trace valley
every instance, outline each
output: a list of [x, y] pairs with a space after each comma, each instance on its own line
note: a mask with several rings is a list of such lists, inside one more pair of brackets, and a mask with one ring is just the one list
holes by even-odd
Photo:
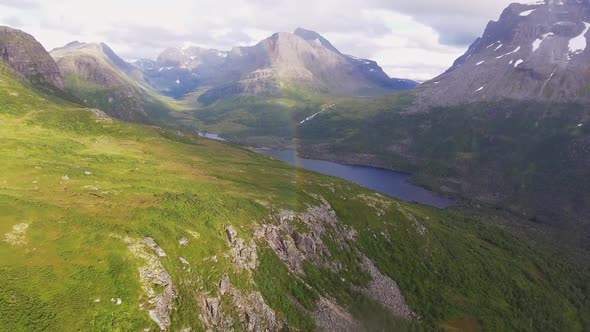
[[268, 34], [263, 38], [225, 50], [192, 45], [167, 48], [153, 59], [126, 60], [105, 43], [74, 41], [48, 52], [30, 33], [0, 26], [0, 285], [0, 331], [587, 331], [590, 326], [590, 121], [588, 93], [590, 5], [573, 0], [512, 3], [447, 71], [423, 84], [389, 76], [377, 61], [345, 54], [320, 33], [305, 29]]
[[[13, 330], [41, 327], [46, 330], [81, 329], [106, 330], [132, 330], [155, 326], [176, 329], [210, 326], [222, 329], [227, 319], [235, 324], [284, 324], [307, 331], [322, 322], [312, 319], [315, 309], [328, 298], [351, 314], [352, 319], [370, 330], [392, 324], [403, 330], [410, 325], [437, 326], [476, 316], [482, 325], [503, 329], [529, 323], [528, 316], [544, 315], [539, 327], [568, 326], [575, 330], [584, 324], [583, 302], [575, 299], [579, 291], [562, 293], [554, 289], [552, 278], [559, 276], [561, 287], [578, 289], [585, 273], [557, 260], [500, 229], [454, 211], [445, 212], [389, 199], [341, 180], [298, 169], [256, 153], [178, 132], [127, 124], [31, 90], [3, 68], [0, 87], [2, 99], [1, 128], [3, 157], [1, 187], [2, 213], [0, 225], [6, 240], [0, 242], [2, 279], [11, 281], [0, 288], [0, 324]], [[385, 275], [399, 283], [408, 304], [422, 318], [412, 323], [402, 321], [384, 304], [361, 290], [374, 278], [361, 272], [364, 256], [370, 259]], [[171, 279], [156, 282], [155, 293], [146, 292], [141, 279], [144, 260], [167, 273]], [[315, 255], [290, 236], [308, 238], [310, 226], [327, 217], [323, 237], [313, 240], [321, 251]], [[232, 301], [251, 301], [261, 295], [273, 316], [258, 311], [236, 312]], [[493, 313], [507, 302], [524, 313], [507, 322]], [[531, 297], [521, 305], [504, 290], [521, 288], [524, 281]], [[233, 242], [252, 248], [250, 256], [233, 256]], [[275, 235], [291, 244], [287, 252], [274, 245]], [[515, 270], [510, 253], [515, 250], [523, 255]], [[150, 314], [165, 299], [170, 303], [150, 319]], [[229, 280], [231, 293], [217, 292]], [[155, 250], [153, 255], [143, 243], [145, 238]], [[247, 300], [238, 294], [261, 294]], [[487, 286], [501, 284], [501, 293]]]

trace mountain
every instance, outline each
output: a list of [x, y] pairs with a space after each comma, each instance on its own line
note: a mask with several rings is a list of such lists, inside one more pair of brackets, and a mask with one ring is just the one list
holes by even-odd
[[590, 84], [590, 51], [587, 47], [590, 6], [587, 1], [540, 1], [529, 4], [512, 4], [505, 9], [498, 21], [489, 23], [483, 36], [475, 41], [448, 71], [412, 91], [382, 98], [341, 100], [298, 128], [298, 146], [303, 156], [407, 171], [415, 174], [414, 180], [428, 187], [466, 200], [477, 206], [493, 206], [521, 216], [528, 220], [528, 226], [550, 225], [547, 233], [551, 242], [572, 244], [589, 251], [590, 227], [590, 118], [588, 93]]
[[[0, 176], [0, 280], [0, 323], [2, 329], [18, 331], [112, 330], [131, 331], [232, 331], [323, 330], [346, 331], [491, 329], [496, 330], [585, 330], [589, 326], [587, 274], [585, 268], [547, 253], [525, 238], [495, 224], [498, 219], [490, 215], [472, 216], [457, 209], [446, 211], [393, 200], [339, 179], [295, 168], [252, 151], [200, 138], [191, 133], [121, 122], [96, 109], [87, 109], [34, 89], [0, 59]], [[105, 51], [100, 45], [69, 45], [83, 53]], [[110, 84], [112, 77], [95, 77]]]
[[[460, 207], [444, 210], [407, 203], [383, 196], [340, 179], [302, 170], [243, 148], [201, 138], [193, 133], [122, 122], [95, 108], [84, 108], [34, 87], [0, 59], [0, 196], [0, 286], [0, 327], [10, 331], [118, 330], [123, 331], [278, 331], [482, 330], [584, 331], [590, 327], [588, 273], [586, 265], [571, 263], [504, 226], [502, 216], [479, 210], [476, 214]], [[66, 68], [73, 62], [88, 80], [109, 86], [121, 83], [120, 72], [133, 69], [117, 61], [104, 45], [75, 43], [53, 52]], [[116, 69], [121, 70], [110, 76], [96, 69]]]
[[227, 56], [227, 52], [196, 47], [190, 47], [185, 49], [171, 48], [166, 50], [158, 56], [157, 61], [147, 60], [137, 60], [134, 65], [143, 70], [148, 80], [156, 89], [165, 94], [176, 98], [180, 98], [187, 94], [192, 92], [203, 84], [203, 78], [212, 77], [216, 74], [217, 68], [223, 64]]
[[65, 89], [83, 101], [87, 106], [98, 108], [115, 117], [126, 120], [144, 122], [148, 120], [142, 104], [141, 95], [144, 88], [132, 78], [136, 77], [141, 79], [143, 74], [133, 66], [118, 57], [113, 50], [103, 43], [97, 44], [89, 43], [73, 42], [63, 47], [54, 49], [50, 53], [57, 64], [61, 73], [65, 79]]
[[229, 54], [220, 74], [215, 81], [222, 85], [210, 88], [202, 97], [205, 101], [214, 100], [237, 94], [260, 94], [272, 96], [280, 96], [285, 88], [294, 88], [334, 95], [371, 95], [408, 87], [389, 78], [375, 62], [343, 55], [328, 41], [317, 33], [298, 28], [294, 33], [277, 33], [252, 47], [236, 47]]
[[506, 99], [533, 101], [570, 102], [590, 103], [590, 48], [587, 47], [590, 24], [590, 3], [586, 1], [564, 0], [562, 1], [539, 1], [526, 4], [514, 3], [506, 8], [497, 22], [493, 21], [488, 24], [483, 35], [472, 44], [464, 55], [457, 59], [450, 69], [438, 77], [424, 84], [420, 90], [420, 103], [427, 105], [454, 105], [482, 101], [495, 101]]
[[286, 88], [294, 88], [336, 95], [368, 95], [381, 94], [389, 91], [415, 88], [417, 84], [409, 80], [391, 79], [375, 61], [357, 58], [342, 54], [326, 39], [315, 32], [299, 28], [293, 33], [277, 33], [253, 46], [245, 47], [236, 47], [229, 52], [192, 47], [185, 49], [167, 49], [154, 61], [141, 61], [136, 64], [145, 70], [151, 82], [162, 92], [178, 98], [199, 89], [204, 90], [201, 100], [207, 103], [236, 95], [251, 95], [280, 96]]
[[6, 27], [0, 27], [0, 59], [13, 69], [17, 73], [31, 83], [38, 85], [48, 85], [60, 88], [63, 88], [64, 82], [59, 70], [55, 63], [47, 52], [40, 43], [36, 41], [34, 37], [22, 31]]

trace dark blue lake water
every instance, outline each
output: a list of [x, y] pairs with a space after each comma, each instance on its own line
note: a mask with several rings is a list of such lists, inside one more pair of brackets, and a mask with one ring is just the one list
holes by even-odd
[[[408, 180], [411, 176], [410, 174], [372, 167], [360, 166], [354, 166], [321, 160], [300, 158], [294, 150], [255, 149], [257, 152], [265, 154], [277, 159], [299, 167], [320, 173], [337, 177], [344, 179], [361, 186], [404, 201], [410, 202], [414, 202], [439, 208], [446, 208], [454, 204], [453, 200], [442, 197], [421, 187], [409, 183]], [[227, 141], [217, 134], [199, 132], [199, 135], [208, 138], [221, 141]]]
[[296, 151], [292, 150], [257, 149], [258, 152], [268, 155], [296, 166], [320, 173], [341, 178], [369, 189], [409, 202], [415, 202], [439, 208], [446, 208], [454, 204], [454, 201], [437, 195], [421, 187], [409, 183], [408, 179], [412, 176], [408, 174], [384, 169], [362, 166], [353, 166], [326, 161], [313, 159], [306, 159], [298, 157]]

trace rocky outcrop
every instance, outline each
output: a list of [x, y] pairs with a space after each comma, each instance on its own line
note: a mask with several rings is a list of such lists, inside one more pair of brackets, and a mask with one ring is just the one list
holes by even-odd
[[57, 65], [40, 43], [35, 40], [35, 38], [25, 32], [7, 27], [0, 27], [0, 59], [6, 63], [18, 74], [31, 83], [38, 85], [48, 85], [61, 88], [65, 85]]
[[238, 232], [231, 226], [226, 227], [226, 232], [229, 241], [232, 247], [230, 254], [233, 259], [235, 266], [241, 269], [254, 270], [257, 266], [257, 248], [254, 240], [247, 244], [244, 240], [238, 237]]
[[328, 332], [349, 332], [353, 331], [358, 332], [365, 330], [361, 323], [354, 319], [351, 314], [335, 302], [335, 300], [330, 300], [323, 297], [319, 301], [316, 309], [312, 314], [317, 326], [317, 331]]
[[397, 283], [390, 278], [382, 274], [370, 259], [363, 257], [363, 264], [364, 270], [370, 274], [372, 280], [367, 287], [361, 288], [359, 290], [371, 298], [376, 300], [387, 308], [395, 316], [408, 320], [416, 318], [416, 316], [412, 310], [406, 302], [404, 297]]
[[[276, 314], [265, 302], [262, 296], [259, 292], [246, 292], [239, 290], [232, 285], [227, 275], [224, 275], [219, 284], [219, 290], [216, 296], [212, 297], [202, 296], [200, 300], [201, 312], [200, 319], [208, 331], [232, 331], [237, 323], [243, 330], [250, 331], [277, 331], [284, 327], [285, 323], [278, 318]], [[227, 303], [231, 303], [231, 308], [226, 307]], [[222, 301], [223, 297], [229, 301]]]
[[[266, 224], [256, 231], [256, 237], [265, 240], [277, 255], [289, 268], [293, 272], [297, 274], [303, 274], [303, 262], [308, 259], [318, 265], [327, 267], [336, 271], [340, 269], [340, 263], [336, 260], [331, 259], [331, 253], [322, 238], [330, 230], [339, 235], [338, 242], [341, 246], [347, 246], [346, 241], [353, 241], [356, 237], [356, 231], [340, 223], [337, 219], [336, 214], [328, 203], [324, 201], [324, 204], [316, 207], [312, 207], [303, 213], [297, 214], [291, 211], [282, 211], [277, 217], [277, 224]], [[296, 230], [294, 222], [299, 222], [303, 224], [306, 230]]]
[[495, 101], [505, 99], [590, 103], [590, 94], [587, 87], [590, 83], [590, 49], [587, 45], [590, 34], [590, 5], [589, 1], [567, 0], [546, 0], [524, 4], [514, 3], [504, 10], [498, 22], [490, 22], [481, 38], [478, 38], [447, 72], [424, 84], [418, 92], [417, 108], [426, 109], [431, 106], [444, 106], [483, 101]]
[[[324, 203], [315, 207], [311, 207], [299, 214], [291, 211], [282, 211], [276, 217], [275, 223], [263, 225], [256, 232], [256, 238], [264, 240], [275, 253], [287, 266], [291, 272], [300, 275], [304, 274], [303, 263], [308, 260], [319, 266], [326, 267], [337, 273], [342, 267], [341, 263], [332, 257], [330, 251], [322, 238], [327, 237], [339, 245], [341, 250], [352, 250], [361, 258], [359, 263], [372, 279], [366, 287], [354, 287], [355, 290], [380, 303], [395, 316], [409, 320], [417, 318], [406, 302], [402, 293], [396, 282], [379, 271], [373, 262], [354, 247], [357, 237], [357, 232], [339, 221], [335, 212], [327, 201], [320, 197], [316, 197]], [[322, 298], [317, 308], [313, 315], [321, 329], [329, 330], [356, 331], [357, 322], [347, 312], [332, 301]], [[378, 212], [391, 203], [378, 195], [358, 197], [369, 202]], [[297, 223], [302, 223], [304, 227], [297, 227]]]
[[165, 269], [160, 260], [161, 257], [166, 257], [166, 254], [162, 248], [158, 246], [154, 239], [147, 237], [142, 240], [135, 239], [127, 237], [123, 239], [129, 246], [132, 256], [144, 262], [139, 269], [139, 278], [144, 292], [148, 300], [141, 305], [141, 309], [147, 310], [150, 317], [159, 326], [162, 331], [169, 330], [171, 323], [171, 315], [174, 308], [174, 303], [178, 295], [177, 289], [173, 282], [171, 275]]

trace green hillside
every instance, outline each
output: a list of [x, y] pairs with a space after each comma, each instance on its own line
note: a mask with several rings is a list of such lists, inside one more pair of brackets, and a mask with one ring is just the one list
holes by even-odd
[[337, 104], [333, 109], [300, 128], [301, 141], [304, 154], [355, 162], [355, 155], [372, 155], [370, 162], [380, 166], [410, 171], [417, 174], [416, 181], [439, 191], [477, 199], [482, 202], [524, 213], [531, 220], [549, 224], [560, 224], [571, 230], [580, 231], [590, 234], [587, 221], [590, 216], [590, 178], [589, 129], [587, 108], [581, 105], [505, 101], [501, 102], [473, 104], [459, 107], [437, 108], [429, 112], [411, 113], [408, 104], [413, 100], [410, 93], [380, 99], [350, 100]]
[[[308, 331], [320, 327], [319, 310], [326, 301], [349, 312], [351, 322], [368, 330], [416, 330], [449, 329], [503, 331], [582, 331], [590, 328], [588, 270], [552, 255], [481, 217], [469, 217], [458, 211], [442, 211], [389, 199], [341, 180], [298, 169], [241, 148], [197, 138], [191, 134], [120, 122], [93, 111], [38, 93], [13, 77], [0, 63], [0, 281], [0, 329], [10, 331], [132, 331], [162, 328], [189, 331], [260, 328]], [[412, 323], [395, 317], [387, 301], [370, 291], [376, 281], [386, 282], [395, 279], [414, 314]], [[366, 267], [372, 261], [378, 269], [377, 273]]]

